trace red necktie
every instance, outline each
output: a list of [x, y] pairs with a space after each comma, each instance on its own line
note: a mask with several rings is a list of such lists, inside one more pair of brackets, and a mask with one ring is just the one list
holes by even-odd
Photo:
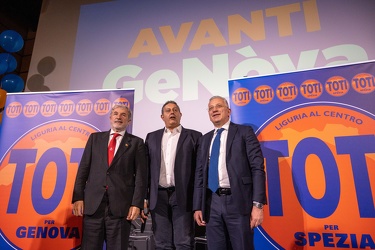
[[117, 133], [114, 133], [110, 142], [108, 146], [108, 165], [110, 165], [113, 159], [116, 147], [116, 138], [121, 135]]

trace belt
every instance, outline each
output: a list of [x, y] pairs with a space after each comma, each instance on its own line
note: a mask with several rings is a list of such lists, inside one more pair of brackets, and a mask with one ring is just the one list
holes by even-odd
[[168, 187], [163, 187], [159, 186], [158, 189], [159, 190], [171, 192], [174, 192], [175, 191], [175, 187], [174, 186]]
[[231, 195], [231, 189], [229, 188], [218, 188], [215, 193], [220, 196], [227, 195]]

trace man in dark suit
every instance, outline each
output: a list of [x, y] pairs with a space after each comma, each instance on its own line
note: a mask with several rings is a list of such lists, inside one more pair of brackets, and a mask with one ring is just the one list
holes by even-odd
[[106, 242], [107, 249], [116, 249], [127, 250], [129, 237], [130, 233], [131, 221], [137, 218], [143, 205], [144, 195], [147, 188], [147, 163], [144, 143], [142, 139], [126, 132], [126, 128], [131, 120], [131, 111], [127, 106], [121, 105], [115, 105], [111, 111], [110, 117], [111, 131], [101, 132], [91, 134], [88, 140], [80, 163], [75, 182], [72, 200], [73, 206], [73, 214], [77, 216], [83, 216], [83, 235], [81, 249], [92, 250], [96, 249], [102, 250], [104, 241]]
[[202, 134], [194, 130], [188, 129], [181, 126], [180, 122], [182, 114], [179, 107], [175, 101], [167, 101], [163, 106], [161, 110], [161, 117], [165, 124], [165, 128], [149, 133], [146, 138], [145, 142], [147, 150], [149, 163], [149, 207], [151, 211], [152, 223], [155, 241], [155, 249], [192, 249], [194, 236], [194, 222], [192, 208], [194, 178], [196, 162], [197, 143]]
[[[263, 218], [263, 206], [266, 202], [264, 160], [258, 140], [251, 127], [235, 124], [229, 121], [231, 111], [225, 98], [219, 96], [215, 96], [209, 99], [208, 109], [209, 117], [215, 128], [200, 139], [198, 151], [194, 193], [194, 218], [199, 226], [206, 226], [206, 232], [208, 249], [221, 250], [233, 249], [237, 250], [246, 249], [254, 249], [253, 242], [253, 228], [261, 225]], [[213, 143], [216, 136], [220, 136], [218, 142], [220, 146], [215, 168], [209, 161], [215, 162], [213, 154], [214, 148]], [[216, 186], [212, 188], [212, 182], [216, 181]], [[212, 178], [215, 174], [211, 170], [216, 170], [216, 177]]]

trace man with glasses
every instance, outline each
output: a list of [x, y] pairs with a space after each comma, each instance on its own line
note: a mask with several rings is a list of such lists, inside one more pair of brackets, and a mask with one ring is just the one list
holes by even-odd
[[220, 96], [214, 96], [209, 100], [208, 109], [209, 118], [215, 129], [202, 136], [199, 144], [194, 192], [194, 218], [199, 226], [206, 226], [206, 232], [208, 249], [223, 250], [234, 249], [238, 250], [245, 249], [254, 249], [253, 242], [253, 229], [261, 224], [263, 220], [263, 206], [266, 202], [264, 160], [258, 140], [251, 127], [233, 123], [229, 120], [231, 111], [226, 99]]
[[143, 201], [147, 186], [147, 167], [145, 146], [142, 139], [127, 132], [126, 128], [132, 119], [132, 113], [128, 106], [120, 105], [114, 105], [109, 116], [110, 127], [108, 131], [92, 133], [88, 140], [80, 162], [75, 182], [72, 200], [73, 206], [73, 215], [78, 216], [83, 216], [83, 233], [81, 250], [102, 250], [105, 241], [107, 249], [127, 250], [131, 226], [131, 221], [138, 217], [143, 206]]

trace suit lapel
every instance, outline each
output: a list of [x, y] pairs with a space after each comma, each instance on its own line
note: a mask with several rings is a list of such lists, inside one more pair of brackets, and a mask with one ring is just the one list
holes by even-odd
[[226, 152], [226, 157], [228, 160], [230, 150], [234, 139], [237, 132], [238, 128], [235, 124], [231, 122], [229, 126], [227, 139]]
[[209, 159], [210, 155], [210, 147], [211, 143], [214, 133], [215, 130], [213, 130], [209, 132], [206, 142], [206, 145], [204, 145], [205, 154], [203, 155], [206, 155], [206, 159], [205, 160], [207, 164], [206, 164], [208, 168]]
[[151, 170], [152, 174], [155, 174], [159, 179], [161, 162], [162, 146], [162, 142], [164, 131], [164, 129], [161, 129], [154, 132], [154, 136], [150, 136], [150, 137], [147, 142], [148, 143], [150, 148], [152, 148], [156, 149], [156, 152], [153, 152], [151, 157], [155, 157], [156, 160], [155, 163], [150, 166], [151, 167], [150, 172]]
[[[158, 131], [156, 135], [156, 140], [152, 143], [155, 143], [155, 145], [154, 145], [157, 150], [156, 155], [157, 162], [158, 166], [161, 166], [161, 161], [162, 147], [162, 143], [164, 131], [164, 129], [162, 129]], [[158, 174], [160, 174], [160, 167], [156, 169], [158, 169]]]
[[112, 162], [111, 165], [119, 159], [131, 146], [131, 137], [127, 134], [129, 133], [125, 132], [124, 137], [121, 141], [117, 151], [116, 152]]
[[[187, 130], [182, 127], [180, 128], [182, 128], [181, 133], [177, 144], [176, 153], [176, 157], [177, 155], [177, 154], [181, 148], [184, 142], [188, 135], [188, 134]], [[177, 157], [176, 158], [177, 160]]]
[[205, 138], [202, 143], [201, 147], [202, 147], [203, 154], [200, 154], [202, 157], [201, 161], [203, 166], [204, 180], [204, 185], [205, 187], [208, 183], [208, 171], [209, 165], [210, 151], [210, 147], [213, 135], [215, 130], [211, 130], [213, 131], [208, 132], [207, 136], [205, 136]]
[[106, 152], [105, 154], [101, 154], [102, 156], [103, 166], [109, 165], [108, 164], [108, 153], [107, 155], [108, 148], [108, 144], [110, 135], [110, 131], [106, 131], [108, 132], [101, 133], [100, 142], [101, 152]]

